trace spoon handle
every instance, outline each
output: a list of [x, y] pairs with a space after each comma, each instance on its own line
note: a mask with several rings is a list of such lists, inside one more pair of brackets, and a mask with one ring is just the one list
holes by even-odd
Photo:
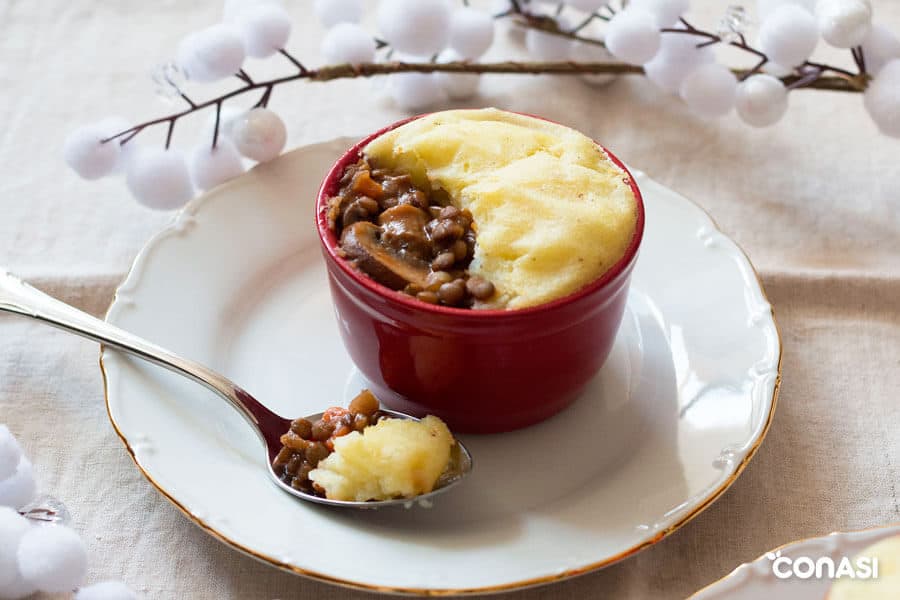
[[266, 443], [262, 430], [274, 421], [279, 425], [285, 420], [267, 409], [241, 388], [225, 377], [198, 363], [181, 357], [145, 340], [49, 296], [27, 284], [0, 267], [0, 312], [9, 312], [34, 319], [133, 355], [187, 377], [209, 388], [231, 404], [250, 424]]

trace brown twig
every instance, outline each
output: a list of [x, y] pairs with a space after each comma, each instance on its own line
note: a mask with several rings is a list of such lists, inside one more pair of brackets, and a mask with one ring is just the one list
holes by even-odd
[[[216, 124], [212, 142], [215, 149], [218, 138], [221, 107], [226, 100], [256, 90], [264, 90], [254, 107], [266, 107], [275, 86], [301, 80], [321, 82], [347, 78], [370, 77], [409, 72], [428, 73], [507, 74], [544, 74], [567, 75], [598, 74], [629, 75], [644, 74], [641, 67], [615, 62], [526, 62], [510, 61], [490, 63], [472, 63], [464, 61], [444, 63], [431, 62], [423, 63], [388, 62], [353, 65], [345, 64], [309, 69], [285, 49], [279, 49], [280, 53], [298, 69], [294, 74], [264, 81], [254, 81], [243, 69], [235, 75], [246, 85], [201, 103], [197, 103], [181, 93], [190, 108], [173, 114], [148, 121], [119, 132], [102, 141], [118, 140], [123, 145], [146, 128], [160, 123], [169, 123], [165, 147], [170, 145], [175, 123], [182, 116], [214, 106], [216, 107]], [[835, 66], [808, 61], [796, 69], [795, 74], [781, 79], [789, 89], [801, 88], [845, 92], [864, 92], [868, 82], [862, 48], [854, 48], [853, 56], [859, 69], [857, 74]], [[605, 19], [600, 13], [594, 13], [584, 22], [571, 31], [561, 29], [556, 19], [550, 16], [533, 14], [526, 10], [522, 0], [510, 0], [510, 9], [497, 18], [514, 17], [517, 25], [587, 44], [605, 46], [602, 40], [578, 35], [580, 31], [594, 18]], [[737, 41], [727, 41], [717, 34], [700, 30], [683, 18], [681, 22], [684, 28], [665, 28], [660, 31], [667, 33], [695, 35], [706, 40], [697, 47], [709, 46], [721, 43], [733, 46], [755, 56], [760, 60], [750, 69], [733, 69], [734, 74], [742, 80], [759, 71], [768, 61], [767, 54], [749, 45], [741, 33]], [[386, 42], [375, 40], [379, 48], [388, 47], [388, 59], [393, 51]], [[615, 15], [614, 9], [607, 5], [608, 13]], [[835, 76], [822, 76], [829, 71]]]
[[215, 123], [212, 144], [212, 150], [215, 150], [218, 142], [219, 133], [221, 117], [222, 101], [216, 103]]
[[758, 62], [750, 69], [740, 73], [738, 78], [742, 81], [748, 78], [759, 71], [769, 60], [766, 54], [748, 44], [744, 36], [740, 35], [739, 40], [735, 41], [727, 42], [719, 35], [699, 30], [683, 18], [679, 19], [686, 29], [672, 28], [665, 28], [660, 31], [663, 33], [686, 34], [706, 38], [706, 41], [697, 45], [697, 49], [721, 43], [735, 47], [754, 55], [758, 58]]
[[[228, 99], [256, 90], [265, 90], [260, 104], [270, 96], [272, 88], [287, 83], [297, 81], [323, 82], [342, 79], [380, 76], [407, 72], [430, 73], [501, 74], [537, 74], [570, 75], [596, 74], [635, 75], [643, 74], [643, 68], [622, 63], [600, 62], [522, 62], [510, 61], [490, 63], [473, 63], [459, 61], [446, 63], [406, 63], [402, 62], [370, 63], [355, 65], [344, 64], [305, 70], [291, 75], [248, 84], [204, 102], [195, 103], [188, 109], [142, 123], [117, 133], [102, 141], [106, 142], [117, 139], [123, 144], [148, 127], [163, 123], [172, 123], [185, 115], [224, 103]], [[808, 89], [814, 89], [845, 92], [862, 92], [865, 88], [865, 81], [857, 77], [850, 79], [843, 77], [822, 77], [804, 86]], [[783, 79], [786, 85], [799, 81], [801, 76], [791, 76]], [[744, 70], [735, 70], [736, 74], [741, 74]]]
[[539, 16], [529, 15], [526, 13], [514, 21], [514, 24], [525, 29], [532, 29], [539, 30], [547, 34], [565, 38], [587, 44], [605, 47], [604, 41], [597, 39], [579, 35], [580, 26], [571, 31], [567, 31], [560, 29], [555, 19], [548, 16]]

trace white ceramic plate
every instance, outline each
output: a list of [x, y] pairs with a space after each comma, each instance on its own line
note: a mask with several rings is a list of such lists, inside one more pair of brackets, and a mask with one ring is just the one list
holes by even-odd
[[[259, 441], [224, 403], [198, 385], [108, 350], [102, 353], [109, 415], [143, 474], [193, 521], [230, 545], [272, 565], [330, 582], [383, 591], [419, 593], [462, 593], [504, 590], [553, 581], [609, 565], [658, 541], [699, 513], [732, 483], [759, 446], [772, 418], [780, 374], [780, 341], [772, 313], [749, 260], [696, 205], [635, 172], [646, 202], [647, 226], [624, 321], [609, 361], [577, 403], [550, 421], [522, 431], [492, 436], [464, 436], [477, 464], [472, 477], [429, 509], [347, 512], [302, 503], [284, 494], [268, 480]], [[277, 412], [290, 416], [309, 414], [346, 401], [365, 385], [341, 346], [312, 217], [315, 193], [329, 165], [356, 140], [341, 139], [296, 150], [194, 201], [141, 252], [108, 313], [109, 321], [224, 372]]]
[[[775, 558], [784, 557], [795, 559], [807, 557], [815, 561], [824, 557], [830, 557], [837, 567], [844, 556], [851, 559], [869, 546], [883, 539], [900, 534], [900, 523], [868, 530], [842, 533], [835, 533], [825, 536], [798, 541], [777, 548], [749, 563], [742, 564], [727, 576], [691, 596], [689, 600], [758, 600], [762, 598], [769, 600], [823, 600], [832, 585], [831, 579], [811, 577], [806, 579], [792, 577], [783, 579], [774, 575], [772, 554]], [[778, 566], [780, 573], [792, 572], [792, 566], [786, 562]], [[800, 574], [805, 574], [807, 566], [800, 568]], [[822, 573], [828, 573], [823, 567]]]

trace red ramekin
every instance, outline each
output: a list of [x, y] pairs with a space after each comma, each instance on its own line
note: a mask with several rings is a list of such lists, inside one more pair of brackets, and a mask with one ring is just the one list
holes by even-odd
[[337, 254], [338, 239], [327, 223], [327, 200], [339, 191], [339, 181], [346, 167], [358, 161], [363, 148], [373, 139], [424, 114], [389, 126], [354, 145], [332, 167], [319, 190], [316, 206], [317, 227], [326, 264], [333, 301], [343, 341], [353, 361], [370, 383], [373, 392], [388, 407], [417, 416], [436, 415], [457, 432], [494, 433], [525, 427], [549, 418], [569, 405], [607, 359], [622, 319], [631, 275], [644, 232], [644, 207], [640, 191], [624, 165], [607, 150], [608, 158], [625, 171], [636, 200], [637, 214], [635, 234], [623, 257], [601, 277], [576, 292], [552, 302], [518, 310], [472, 310], [430, 305], [381, 285], [354, 268]]

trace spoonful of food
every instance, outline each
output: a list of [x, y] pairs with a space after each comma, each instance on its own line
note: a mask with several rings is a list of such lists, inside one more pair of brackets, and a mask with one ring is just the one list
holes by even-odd
[[421, 419], [380, 407], [378, 400], [367, 390], [363, 390], [346, 408], [332, 407], [321, 413], [291, 420], [274, 413], [229, 379], [198, 363], [186, 359], [40, 292], [0, 267], [0, 310], [32, 318], [151, 362], [204, 385], [229, 403], [255, 431], [266, 449], [266, 465], [271, 478], [284, 491], [300, 499], [327, 505], [354, 508], [375, 508], [427, 500], [450, 489], [471, 472], [472, 457], [462, 443], [454, 439], [443, 422], [431, 415]]

